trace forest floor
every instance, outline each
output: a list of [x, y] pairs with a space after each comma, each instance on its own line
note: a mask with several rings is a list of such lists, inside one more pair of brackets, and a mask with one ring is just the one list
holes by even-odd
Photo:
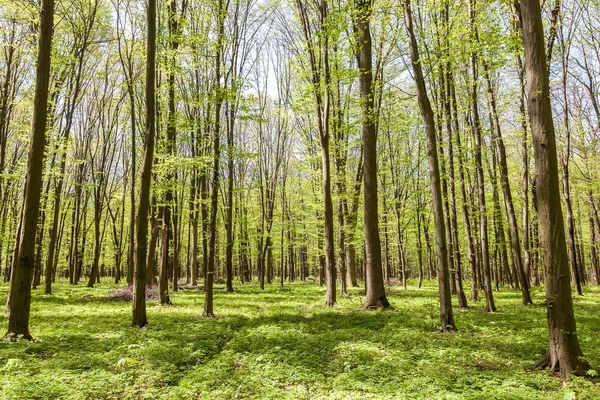
[[[43, 296], [43, 288], [34, 290], [31, 314], [32, 341], [0, 342], [0, 399], [13, 399], [406, 399], [559, 399], [600, 398], [600, 383], [597, 378], [572, 378], [565, 382], [544, 371], [527, 372], [524, 368], [542, 357], [548, 344], [543, 290], [536, 288], [533, 295], [535, 306], [520, 306], [520, 292], [504, 290], [495, 293], [498, 313], [484, 314], [482, 302], [471, 303], [471, 309], [454, 311], [459, 334], [437, 333], [438, 319], [437, 284], [428, 281], [423, 289], [416, 289], [411, 280], [408, 290], [392, 286], [390, 299], [395, 311], [365, 311], [360, 309], [360, 288], [351, 290], [351, 296], [339, 299], [339, 307], [327, 308], [323, 305], [324, 289], [311, 284], [268, 285], [263, 294], [256, 285], [237, 285], [235, 293], [226, 293], [220, 284], [215, 292], [216, 319], [202, 318], [203, 291], [188, 290], [171, 293], [173, 306], [159, 306], [155, 300], [148, 303], [149, 325], [142, 329], [130, 328], [131, 304], [108, 299], [114, 284], [104, 283], [92, 289], [63, 282], [56, 285], [52, 296]], [[600, 292], [595, 287], [586, 289], [584, 297], [575, 298], [575, 309], [581, 345], [593, 368], [600, 369]], [[0, 286], [0, 305], [6, 302], [7, 284]], [[8, 317], [0, 313], [0, 330], [6, 331]]]

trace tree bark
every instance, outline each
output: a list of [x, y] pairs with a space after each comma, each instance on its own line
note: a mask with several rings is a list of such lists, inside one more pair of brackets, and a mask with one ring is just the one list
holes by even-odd
[[[569, 114], [569, 103], [567, 91], [567, 86], [569, 54], [570, 49], [562, 49], [561, 54], [562, 77], [561, 81], [563, 104], [563, 123], [565, 132], [565, 149], [562, 159], [563, 175], [562, 173], [563, 195], [567, 217], [568, 245], [571, 268], [571, 276], [572, 282], [575, 288], [575, 293], [578, 297], [583, 295], [580, 274], [580, 266], [578, 262], [576, 246], [575, 231], [575, 225], [571, 199], [570, 181], [569, 172], [569, 164], [571, 149], [571, 138]], [[562, 33], [562, 24], [560, 28], [561, 31], [562, 47], [566, 46]]]
[[13, 261], [11, 281], [7, 304], [10, 313], [6, 337], [13, 339], [21, 337], [27, 339], [32, 338], [29, 332], [29, 323], [31, 296], [31, 282], [34, 269], [34, 258], [37, 223], [39, 213], [46, 130], [49, 83], [54, 16], [54, 0], [43, 0], [42, 4], [38, 47], [33, 115], [31, 125], [31, 138], [28, 157], [22, 215], [18, 233], [19, 238], [16, 256]]
[[[478, 73], [477, 68], [478, 58], [477, 53], [473, 51], [470, 58], [471, 82], [470, 88], [472, 121], [471, 120], [473, 133], [475, 139], [474, 150], [476, 169], [480, 227], [481, 255], [484, 289], [486, 297], [486, 312], [495, 312], [496, 308], [494, 302], [491, 281], [491, 273], [489, 255], [489, 244], [485, 187], [482, 159], [482, 143], [481, 126], [478, 108]], [[475, 24], [475, 0], [469, 0], [471, 28], [474, 42], [478, 42], [477, 30]]]
[[516, 214], [512, 198], [512, 194], [508, 178], [508, 167], [506, 153], [497, 110], [495, 93], [493, 88], [488, 69], [487, 64], [483, 61], [484, 75], [487, 84], [488, 98], [492, 120], [493, 130], [495, 138], [494, 142], [498, 152], [498, 159], [500, 166], [500, 181], [502, 188], [505, 208], [510, 229], [511, 249], [512, 258], [521, 290], [522, 296], [522, 305], [528, 305], [533, 304], [530, 294], [529, 280], [526, 273], [521, 254], [521, 244], [519, 236], [519, 231]]
[[139, 203], [136, 222], [135, 263], [132, 309], [132, 326], [144, 327], [147, 323], [145, 290], [146, 286], [146, 267], [148, 220], [150, 205], [150, 196], [152, 165], [154, 156], [154, 146], [156, 129], [155, 118], [156, 107], [155, 88], [156, 64], [155, 58], [156, 52], [156, 0], [148, 0], [147, 15], [148, 30], [146, 56], [146, 86], [145, 90], [146, 104], [146, 120], [145, 147], [139, 193]]
[[[456, 145], [457, 145], [460, 186], [462, 201], [462, 208], [464, 221], [465, 233], [467, 244], [467, 256], [471, 270], [471, 298], [474, 302], [479, 300], [477, 286], [477, 272], [478, 268], [477, 261], [477, 253], [475, 249], [474, 239], [471, 228], [471, 222], [468, 198], [466, 188], [466, 182], [464, 160], [464, 152], [461, 142], [460, 129], [455, 129]], [[452, 104], [451, 102], [454, 125], [455, 128], [458, 128], [458, 121], [457, 102], [453, 75], [449, 80]]]
[[213, 288], [215, 269], [216, 248], [217, 226], [218, 199], [219, 187], [220, 143], [221, 123], [221, 108], [223, 101], [220, 84], [221, 77], [222, 49], [224, 45], [224, 39], [225, 21], [227, 10], [224, 4], [223, 0], [219, 0], [217, 13], [218, 29], [216, 58], [215, 61], [215, 88], [216, 92], [215, 115], [213, 136], [213, 173], [211, 185], [211, 207], [209, 231], [208, 256], [207, 268], [205, 276], [205, 298], [204, 311], [203, 315], [206, 317], [214, 317], [213, 304]]
[[364, 219], [366, 296], [364, 308], [389, 308], [390, 304], [386, 296], [382, 270], [381, 243], [380, 244], [377, 181], [377, 131], [374, 104], [374, 88], [372, 68], [372, 45], [370, 25], [372, 6], [370, 0], [355, 0], [356, 13], [353, 22], [359, 45], [357, 60], [360, 76], [361, 105], [362, 117], [362, 142], [364, 154], [364, 169], [363, 173], [364, 193]]
[[413, 73], [417, 89], [419, 106], [425, 127], [427, 144], [429, 171], [435, 229], [437, 261], [437, 270], [440, 299], [440, 319], [442, 332], [456, 331], [457, 329], [454, 321], [452, 307], [446, 237], [440, 172], [438, 160], [437, 137], [435, 127], [434, 114], [426, 90], [417, 41], [413, 28], [412, 13], [410, 6], [410, 0], [404, 0], [405, 24], [409, 43]]
[[521, 0], [521, 8], [527, 80], [528, 103], [534, 147], [536, 171], [537, 203], [540, 231], [540, 239], [546, 272], [546, 293], [549, 340], [549, 348], [545, 357], [537, 363], [535, 367], [547, 367], [565, 377], [572, 373], [583, 375], [591, 368], [584, 359], [579, 345], [573, 308], [569, 276], [568, 256], [560, 196], [556, 143], [550, 98], [549, 80], [547, 71], [542, 18], [539, 0]]

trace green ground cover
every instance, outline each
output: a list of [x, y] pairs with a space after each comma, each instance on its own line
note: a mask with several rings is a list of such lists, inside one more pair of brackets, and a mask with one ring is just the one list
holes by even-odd
[[[594, 378], [573, 378], [565, 382], [550, 376], [547, 371], [526, 372], [525, 367], [543, 356], [547, 343], [543, 290], [536, 289], [533, 294], [536, 306], [520, 306], [520, 292], [504, 290], [496, 293], [499, 312], [491, 315], [483, 313], [483, 304], [472, 303], [469, 310], [455, 310], [459, 334], [442, 334], [437, 332], [438, 321], [437, 288], [431, 281], [422, 289], [392, 287], [390, 297], [394, 311], [364, 311], [359, 309], [361, 289], [352, 289], [349, 297], [339, 299], [340, 306], [330, 309], [323, 306], [324, 290], [311, 284], [291, 284], [282, 289], [272, 284], [262, 293], [256, 285], [237, 285], [235, 293], [227, 294], [219, 284], [215, 293], [216, 320], [202, 318], [203, 293], [197, 290], [180, 291], [171, 295], [174, 306], [161, 306], [151, 300], [148, 305], [149, 326], [139, 329], [130, 327], [131, 303], [110, 300], [108, 293], [115, 286], [105, 283], [93, 289], [61, 283], [55, 287], [55, 295], [45, 296], [42, 288], [34, 291], [31, 315], [31, 331], [35, 341], [0, 342], [0, 398], [5, 399], [352, 399], [543, 399], [600, 398], [600, 382]], [[575, 299], [575, 310], [582, 349], [594, 368], [600, 369], [600, 294], [597, 288], [587, 288], [584, 297]], [[7, 288], [6, 284], [0, 286], [0, 302], [5, 305]], [[0, 330], [6, 331], [7, 316], [0, 314]]]

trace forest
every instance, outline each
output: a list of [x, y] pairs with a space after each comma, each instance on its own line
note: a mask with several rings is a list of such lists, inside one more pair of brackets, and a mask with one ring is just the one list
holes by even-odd
[[600, 318], [600, 131], [600, 0], [0, 0], [0, 300], [6, 307], [0, 315], [0, 399], [387, 399], [395, 398], [486, 399], [600, 399]]

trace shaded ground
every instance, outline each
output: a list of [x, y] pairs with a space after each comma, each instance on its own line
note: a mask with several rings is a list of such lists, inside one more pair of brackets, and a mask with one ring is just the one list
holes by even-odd
[[[132, 304], [108, 299], [114, 285], [105, 284], [93, 289], [60, 283], [52, 296], [43, 296], [43, 289], [34, 290], [31, 325], [33, 342], [0, 342], [0, 398], [5, 399], [298, 399], [406, 399], [410, 398], [473, 399], [600, 398], [599, 380], [575, 378], [566, 383], [552, 377], [545, 371], [525, 372], [524, 368], [542, 356], [548, 344], [544, 306], [522, 307], [519, 292], [504, 290], [496, 294], [499, 313], [485, 315], [481, 301], [467, 310], [455, 310], [459, 334], [437, 334], [438, 308], [436, 286], [432, 281], [419, 291], [412, 283], [407, 291], [395, 286], [389, 296], [395, 311], [361, 311], [359, 289], [353, 289], [350, 297], [340, 299], [340, 306], [330, 310], [323, 305], [324, 290], [309, 284], [288, 284], [284, 290], [273, 284], [262, 293], [256, 285], [237, 285], [235, 294], [225, 293], [219, 285], [215, 295], [215, 308], [219, 319], [202, 319], [203, 292], [193, 289], [170, 294], [174, 305], [163, 307], [151, 300], [148, 305], [149, 326], [143, 329], [129, 328]], [[582, 348], [594, 368], [600, 369], [600, 295], [597, 288], [587, 289], [584, 297], [575, 299], [576, 315]], [[538, 289], [532, 295], [537, 305], [543, 301], [543, 292]], [[0, 314], [0, 330], [5, 333], [8, 316]], [[7, 287], [0, 284], [0, 303], [5, 304]]]

